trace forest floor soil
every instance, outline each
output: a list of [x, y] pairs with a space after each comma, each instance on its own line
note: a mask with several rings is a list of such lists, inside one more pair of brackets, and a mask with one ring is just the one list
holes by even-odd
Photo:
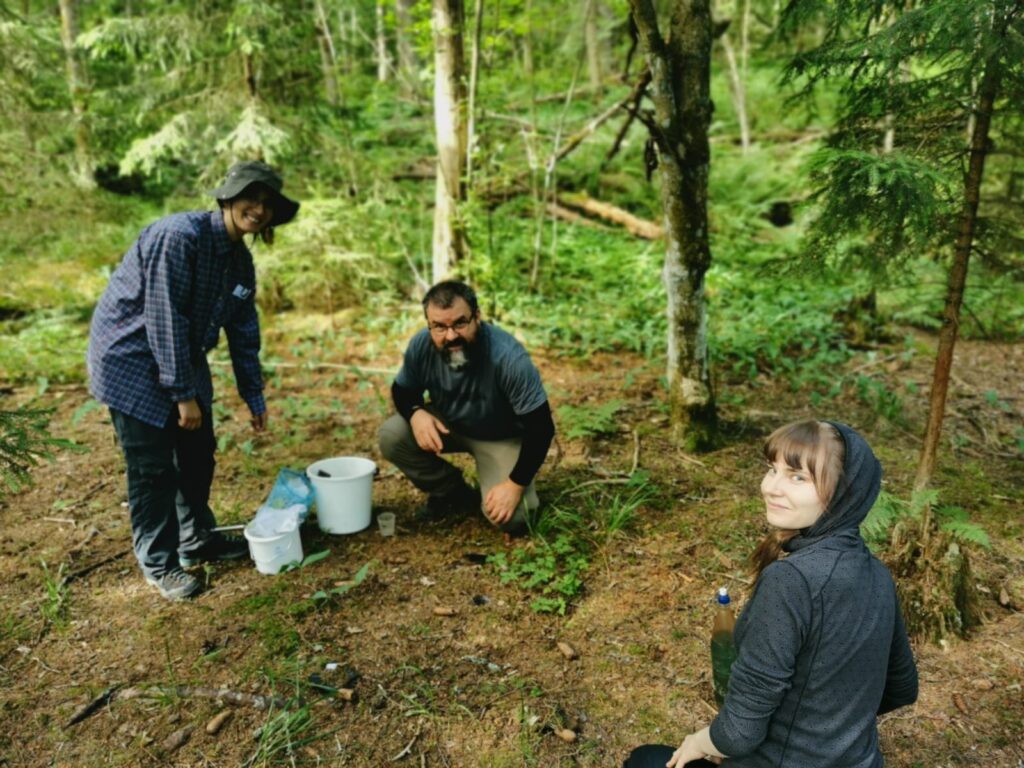
[[[611, 434], [569, 439], [564, 428], [538, 480], [542, 498], [583, 515], [621, 502], [630, 472], [643, 472], [651, 492], [624, 530], [601, 530], [595, 521], [583, 587], [563, 615], [535, 612], [522, 582], [505, 582], [488, 557], [539, 542], [507, 542], [479, 515], [422, 524], [412, 514], [423, 498], [378, 453], [375, 431], [390, 411], [389, 386], [398, 355], [355, 346], [339, 352], [336, 368], [278, 367], [268, 386], [272, 430], [253, 438], [225, 368], [218, 367], [221, 447], [213, 503], [222, 523], [245, 523], [265, 498], [279, 469], [337, 455], [369, 456], [379, 463], [373, 508], [397, 515], [397, 535], [384, 539], [374, 526], [345, 537], [323, 534], [312, 519], [301, 528], [304, 553], [331, 552], [320, 561], [278, 576], [260, 575], [250, 562], [191, 569], [208, 587], [195, 601], [168, 603], [143, 581], [131, 551], [122, 462], [105, 409], [83, 407], [90, 398], [83, 386], [52, 387], [55, 432], [85, 446], [34, 468], [32, 486], [0, 502], [0, 692], [0, 765], [13, 766], [617, 766], [632, 747], [646, 742], [676, 743], [714, 716], [708, 645], [716, 588], [727, 584], [741, 605], [750, 590], [744, 559], [765, 530], [758, 495], [761, 439], [781, 423], [812, 414], [847, 421], [866, 434], [885, 465], [887, 490], [906, 498], [913, 480], [931, 368], [928, 355], [858, 355], [847, 368], [902, 394], [902, 406], [884, 416], [871, 388], [848, 386], [835, 398], [820, 401], [767, 378], [751, 383], [719, 383], [725, 444], [709, 454], [687, 455], [670, 443], [660, 381], [663, 371], [633, 354], [601, 355], [582, 360], [534, 352], [553, 406], [589, 407], [620, 400]], [[963, 341], [958, 348], [937, 484], [943, 503], [960, 505], [990, 533], [992, 548], [970, 551], [986, 621], [968, 640], [914, 644], [922, 682], [919, 703], [881, 718], [882, 748], [890, 767], [1024, 766], [1024, 464], [1017, 441], [1024, 407], [1024, 346]], [[368, 562], [367, 577], [344, 594], [319, 602], [310, 595], [346, 584]], [[233, 713], [215, 734], [206, 728], [225, 709]], [[239, 695], [219, 701], [204, 694], [220, 689]], [[349, 701], [336, 688], [355, 691]]]

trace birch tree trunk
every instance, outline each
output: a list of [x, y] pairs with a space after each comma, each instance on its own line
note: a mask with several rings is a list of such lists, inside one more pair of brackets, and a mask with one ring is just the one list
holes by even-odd
[[438, 154], [433, 237], [432, 272], [434, 282], [453, 276], [465, 256], [465, 246], [461, 216], [460, 205], [464, 198], [463, 175], [466, 141], [466, 127], [465, 120], [466, 96], [464, 84], [463, 35], [464, 11], [463, 0], [433, 0], [432, 24], [435, 49], [435, 85], [434, 104], [436, 139]]
[[400, 93], [404, 98], [410, 98], [416, 94], [417, 89], [419, 63], [411, 41], [412, 32], [412, 21], [411, 10], [414, 0], [396, 0], [396, 44]]
[[740, 134], [742, 154], [746, 154], [750, 147], [750, 131], [746, 105], [747, 100], [743, 75], [728, 33], [724, 32], [721, 38], [722, 45], [728, 66], [734, 108], [736, 113]]
[[387, 82], [390, 66], [387, 44], [384, 13], [384, 6], [382, 0], [377, 0], [375, 7], [376, 22], [375, 33], [375, 47], [377, 67], [377, 78], [378, 82]]
[[330, 105], [337, 106], [339, 102], [338, 95], [339, 91], [336, 72], [337, 66], [337, 54], [326, 13], [321, 0], [316, 0], [315, 4], [316, 18], [316, 24], [319, 30], [318, 41], [321, 59], [322, 74], [324, 79], [325, 97]]
[[528, 78], [532, 79], [534, 71], [533, 43], [532, 34], [532, 0], [525, 0], [524, 12], [526, 29], [521, 41], [523, 62], [523, 68]]
[[915, 490], [929, 487], [934, 473], [938, 444], [940, 440], [954, 350], [959, 328], [960, 313], [976, 225], [989, 138], [992, 114], [1000, 83], [999, 60], [990, 59], [980, 83], [976, 110], [972, 114], [972, 129], [969, 160], [964, 182], [964, 201], [952, 263], [947, 282], [947, 291], [929, 402], [929, 414], [920, 461], [915, 481]]
[[59, 5], [61, 21], [61, 35], [65, 56], [65, 61], [70, 99], [72, 105], [75, 143], [75, 184], [83, 189], [93, 189], [96, 185], [90, 143], [90, 135], [86, 119], [88, 86], [84, 67], [76, 47], [78, 29], [75, 0], [60, 0]]
[[483, 0], [475, 0], [471, 58], [467, 116], [468, 122], [466, 144], [466, 187], [472, 189], [472, 162], [475, 143], [476, 121], [476, 98], [478, 86], [482, 42], [483, 14]]
[[584, 34], [590, 88], [599, 99], [602, 92], [603, 79], [602, 54], [599, 35], [598, 24], [599, 13], [598, 0], [587, 0], [585, 11]]
[[658, 151], [666, 245], [663, 278], [667, 295], [668, 333], [668, 383], [673, 438], [691, 451], [709, 449], [717, 440], [717, 418], [709, 371], [705, 278], [711, 259], [708, 237], [707, 196], [710, 161], [708, 134], [712, 109], [710, 94], [710, 63], [712, 35], [710, 0], [675, 0], [667, 39], [661, 36], [653, 0], [629, 0], [651, 76], [651, 94], [656, 113], [647, 125]]

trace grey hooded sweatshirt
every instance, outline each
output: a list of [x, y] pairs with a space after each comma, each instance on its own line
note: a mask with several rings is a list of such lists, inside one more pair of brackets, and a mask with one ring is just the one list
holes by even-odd
[[841, 434], [846, 450], [842, 478], [826, 513], [811, 527], [785, 544], [789, 556], [769, 565], [761, 574], [750, 601], [737, 620], [735, 635], [739, 654], [732, 670], [727, 698], [709, 730], [714, 745], [729, 758], [722, 763], [730, 768], [877, 768], [882, 765], [875, 716], [916, 701], [918, 690], [917, 673], [890, 573], [867, 549], [858, 528], [880, 493], [881, 466], [862, 436], [844, 424], [830, 422]]

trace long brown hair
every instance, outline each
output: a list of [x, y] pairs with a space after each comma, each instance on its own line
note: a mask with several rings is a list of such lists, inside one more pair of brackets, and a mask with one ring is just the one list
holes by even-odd
[[[780, 458], [791, 468], [804, 470], [810, 473], [819, 498], [827, 512], [841, 475], [845, 453], [843, 441], [837, 430], [828, 423], [814, 420], [804, 420], [782, 426], [774, 431], [765, 442], [762, 455], [770, 465]], [[765, 568], [780, 557], [785, 543], [801, 531], [777, 529], [769, 533], [759, 544], [750, 557], [750, 561], [755, 582]]]

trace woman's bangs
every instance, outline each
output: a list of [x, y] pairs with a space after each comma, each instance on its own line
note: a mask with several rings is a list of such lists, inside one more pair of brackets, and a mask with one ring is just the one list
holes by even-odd
[[816, 469], [817, 459], [821, 449], [821, 437], [818, 422], [809, 420], [784, 426], [778, 429], [769, 436], [764, 447], [764, 456], [772, 464], [781, 456], [789, 467], [796, 469], [806, 469], [813, 475]]

